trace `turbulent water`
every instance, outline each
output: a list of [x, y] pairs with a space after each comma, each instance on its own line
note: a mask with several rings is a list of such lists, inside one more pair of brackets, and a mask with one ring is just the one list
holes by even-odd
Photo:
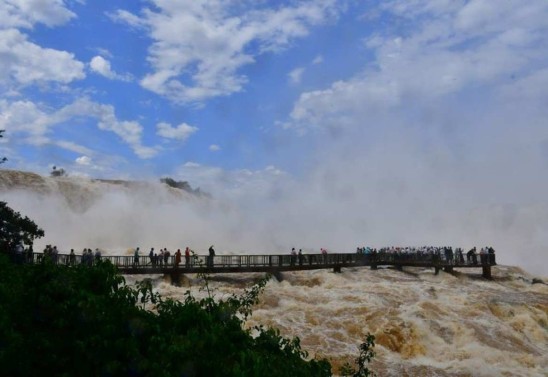
[[[390, 269], [372, 270], [365, 268], [345, 269], [339, 274], [324, 270], [284, 273], [282, 282], [274, 280], [269, 282], [249, 325], [262, 324], [279, 328], [284, 336], [299, 336], [303, 346], [311, 355], [330, 358], [335, 370], [346, 361], [351, 361], [357, 354], [357, 347], [369, 332], [375, 335], [377, 356], [371, 368], [382, 376], [546, 376], [548, 369], [548, 286], [544, 284], [532, 284], [532, 277], [519, 268], [500, 266], [493, 268], [494, 281], [486, 281], [480, 277], [480, 271], [469, 270], [448, 274], [441, 272], [437, 276], [429, 269], [407, 269], [402, 272]], [[214, 276], [213, 284], [218, 298], [241, 290], [243, 286], [252, 282], [257, 275], [233, 275]], [[178, 298], [190, 287], [199, 296], [200, 281], [193, 277], [186, 281], [186, 287], [175, 287], [159, 279], [157, 289], [166, 296]]]
[[[402, 272], [389, 269], [371, 270], [367, 268], [345, 269], [339, 274], [324, 270], [283, 273], [283, 281], [270, 280], [248, 325], [262, 324], [279, 328], [284, 336], [299, 336], [303, 346], [311, 355], [330, 358], [335, 368], [357, 356], [358, 346], [369, 332], [376, 336], [376, 355], [372, 368], [380, 376], [548, 376], [548, 285], [541, 282], [533, 284], [534, 277], [518, 267], [500, 266], [493, 268], [493, 281], [482, 280], [479, 268], [435, 275], [430, 269], [406, 269]], [[154, 245], [171, 248], [189, 246], [198, 250], [206, 248], [211, 238], [222, 239], [225, 245], [258, 245], [261, 240], [242, 230], [230, 206], [207, 199], [200, 199], [157, 183], [133, 183], [121, 181], [95, 181], [73, 178], [52, 179], [29, 173], [4, 170], [0, 172], [0, 199], [32, 218], [46, 230], [46, 238], [36, 243], [37, 250], [47, 243], [55, 243], [62, 252], [73, 247], [101, 247], [107, 255], [125, 253], [129, 247]], [[218, 297], [237, 292], [260, 276], [252, 274], [231, 274], [213, 277], [212, 284]], [[160, 276], [154, 277], [157, 290], [166, 296], [181, 298], [189, 288], [198, 296], [200, 281], [194, 276], [187, 276], [184, 287], [175, 287]], [[160, 234], [164, 245], [156, 245]], [[229, 252], [240, 252], [235, 246]], [[537, 276], [545, 281], [547, 276]]]

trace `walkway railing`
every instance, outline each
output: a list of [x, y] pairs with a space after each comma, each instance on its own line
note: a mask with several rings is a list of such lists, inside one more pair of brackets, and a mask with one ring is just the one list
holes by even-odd
[[[431, 253], [389, 253], [381, 252], [373, 254], [341, 253], [323, 254], [283, 255], [219, 255], [212, 258], [204, 255], [193, 255], [186, 259], [183, 255], [180, 262], [177, 266], [175, 256], [151, 258], [147, 256], [141, 256], [137, 259], [133, 256], [101, 256], [100, 260], [108, 260], [123, 272], [132, 273], [151, 273], [151, 270], [157, 270], [160, 274], [163, 270], [171, 268], [188, 269], [195, 271], [202, 269], [212, 272], [222, 272], [228, 270], [235, 272], [241, 271], [270, 269], [277, 270], [293, 270], [361, 266], [414, 266], [443, 268], [452, 267], [479, 267], [496, 265], [495, 254], [485, 254], [475, 255], [469, 258], [458, 255], [448, 259], [443, 254]], [[40, 253], [24, 254], [15, 257], [26, 263], [39, 263], [47, 258], [56, 264], [65, 265], [92, 264], [99, 258], [93, 256], [72, 255], [67, 254], [47, 255]]]

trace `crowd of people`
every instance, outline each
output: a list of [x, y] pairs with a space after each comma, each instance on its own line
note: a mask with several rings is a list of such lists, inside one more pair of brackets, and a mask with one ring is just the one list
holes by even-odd
[[371, 256], [393, 256], [400, 259], [427, 260], [436, 259], [453, 265], [478, 264], [478, 254], [480, 259], [481, 264], [495, 264], [495, 251], [493, 247], [487, 246], [480, 249], [479, 254], [476, 247], [472, 248], [465, 253], [460, 247], [454, 249], [450, 246], [437, 247], [433, 246], [424, 246], [422, 247], [384, 247], [379, 249], [367, 247], [357, 247], [357, 254]]
[[[416, 261], [421, 262], [438, 261], [455, 266], [462, 265], [495, 264], [495, 249], [490, 246], [482, 247], [478, 253], [476, 246], [465, 252], [461, 247], [454, 248], [450, 246], [390, 247], [374, 248], [365, 246], [356, 248], [356, 253], [361, 261]], [[68, 255], [59, 253], [57, 246], [47, 245], [41, 254], [34, 254], [32, 245], [25, 249], [24, 244], [20, 243], [11, 248], [14, 260], [19, 263], [31, 263], [49, 259], [55, 263], [70, 265], [82, 264], [91, 266], [102, 259], [101, 251], [97, 248], [93, 251], [89, 248], [84, 248], [78, 257], [73, 248]], [[150, 266], [155, 267], [172, 266], [177, 267], [182, 266], [184, 255], [184, 267], [189, 268], [201, 263], [195, 252], [188, 247], [182, 252], [180, 248], [173, 254], [166, 248], [161, 248], [158, 252], [152, 247], [146, 256], [142, 256], [140, 248], [136, 247], [133, 253], [133, 267]], [[328, 263], [327, 251], [325, 248], [320, 248], [320, 256], [314, 254], [304, 254], [302, 249], [291, 248], [289, 260], [290, 265], [302, 265], [306, 263]], [[205, 258], [205, 266], [213, 268], [216, 253], [212, 244], [208, 250], [208, 254]], [[351, 254], [333, 254], [337, 256], [351, 257]]]
[[[149, 264], [154, 267], [171, 266], [179, 267], [181, 264], [183, 255], [181, 249], [177, 249], [173, 256], [172, 256], [170, 251], [166, 248], [160, 249], [159, 253], [155, 252], [154, 248], [151, 248], [148, 254], [148, 263], [144, 262], [145, 265]], [[191, 257], [195, 255], [194, 251], [187, 246], [184, 252], [185, 268], [191, 267], [194, 263]], [[134, 252], [133, 261], [133, 266], [141, 266], [141, 252], [139, 247], [136, 247]], [[215, 253], [213, 245], [209, 249], [209, 255], [207, 259], [207, 264], [209, 267], [213, 266]]]

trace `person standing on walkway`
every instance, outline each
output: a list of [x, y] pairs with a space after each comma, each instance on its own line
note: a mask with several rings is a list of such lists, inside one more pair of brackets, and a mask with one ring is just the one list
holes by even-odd
[[177, 249], [177, 252], [175, 254], [175, 266], [177, 269], [181, 261], [181, 253], [180, 249]]
[[151, 249], [149, 253], [149, 257], [151, 265], [154, 266], [154, 248], [151, 248]]
[[76, 256], [74, 250], [75, 249], [71, 249], [69, 256], [69, 264], [72, 266], [76, 265], [75, 264]]
[[186, 247], [185, 252], [185, 267], [188, 268], [189, 268], [190, 264], [190, 251], [189, 247]]
[[215, 255], [214, 247], [212, 244], [209, 249], [209, 256], [208, 265], [209, 267], [213, 267], [214, 263], [214, 259]]
[[164, 248], [164, 263], [167, 267], [169, 260], [171, 254], [170, 253], [167, 249], [168, 248]]

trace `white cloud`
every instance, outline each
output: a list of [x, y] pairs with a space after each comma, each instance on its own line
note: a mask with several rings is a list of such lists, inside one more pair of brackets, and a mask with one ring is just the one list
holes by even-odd
[[419, 99], [433, 101], [447, 95], [456, 95], [462, 91], [476, 86], [492, 87], [504, 84], [510, 76], [518, 73], [523, 75], [546, 66], [547, 39], [542, 37], [548, 33], [548, 3], [541, 1], [532, 1], [525, 4], [519, 1], [508, 1], [494, 6], [489, 2], [478, 0], [466, 2], [435, 2], [418, 0], [414, 1], [393, 1], [380, 5], [383, 10], [399, 17], [409, 18], [408, 22], [415, 22], [408, 35], [391, 34], [373, 35], [366, 40], [366, 46], [375, 52], [376, 61], [359, 74], [349, 79], [336, 82], [327, 88], [302, 94], [292, 110], [290, 127], [313, 128], [321, 124], [343, 126], [353, 119], [352, 114], [372, 114]]
[[305, 70], [303, 67], [299, 67], [292, 70], [292, 71], [288, 73], [288, 77], [291, 84], [298, 84], [301, 82], [302, 76]]
[[108, 13], [108, 16], [114, 21], [124, 23], [128, 25], [137, 29], [144, 28], [146, 27], [146, 23], [142, 19], [135, 15], [125, 10], [118, 10], [114, 12]]
[[153, 70], [141, 80], [141, 86], [177, 102], [200, 102], [213, 97], [228, 95], [242, 90], [248, 78], [238, 72], [241, 67], [254, 62], [256, 56], [269, 51], [276, 51], [287, 46], [292, 40], [306, 36], [310, 27], [323, 23], [337, 14], [340, 3], [334, 0], [303, 1], [291, 6], [281, 6], [274, 9], [265, 9], [251, 1], [239, 5], [234, 2], [213, 0], [180, 3], [153, 0], [154, 8], [144, 9], [141, 18], [126, 11], [119, 11], [112, 17], [133, 26], [145, 26], [154, 42], [149, 49], [148, 60]]
[[86, 147], [80, 145], [71, 141], [61, 140], [55, 140], [54, 143], [60, 147], [64, 149], [72, 151], [76, 153], [85, 154], [93, 154], [92, 150]]
[[64, 0], [3, 0], [0, 4], [0, 27], [5, 28], [32, 28], [36, 23], [41, 23], [49, 27], [57, 26], [63, 24], [76, 17], [73, 12], [66, 8]]
[[317, 55], [319, 56], [316, 56], [312, 62], [312, 64], [317, 65], [317, 64], [321, 64], [324, 60], [323, 56], [321, 55]]
[[[149, 158], [155, 156], [159, 151], [158, 147], [144, 147], [141, 142], [143, 127], [137, 121], [121, 121], [116, 118], [114, 106], [94, 102], [86, 98], [82, 98], [57, 110], [41, 107], [30, 101], [21, 101], [9, 102], [5, 100], [0, 100], [0, 129], [5, 129], [12, 133], [21, 133], [27, 136], [26, 142], [38, 145], [54, 142], [48, 136], [50, 128], [76, 118], [86, 117], [96, 119], [98, 128], [102, 130], [113, 132], [129, 145], [140, 158]], [[83, 149], [70, 142], [56, 142], [60, 147], [81, 153], [85, 153]]]
[[221, 147], [219, 145], [213, 144], [209, 146], [209, 150], [214, 152], [222, 150], [221, 149]]
[[84, 64], [74, 58], [73, 54], [67, 52], [47, 48], [43, 48], [27, 40], [27, 36], [14, 29], [0, 29], [0, 62], [0, 82], [7, 82], [14, 81], [17, 83], [25, 85], [32, 84], [39, 82], [53, 82], [68, 83], [85, 77], [84, 68]]
[[110, 62], [101, 56], [95, 56], [90, 61], [89, 65], [92, 71], [101, 75], [107, 78], [125, 81], [128, 81], [132, 78], [128, 75], [121, 75], [116, 73], [112, 70]]
[[86, 156], [81, 156], [77, 158], [76, 157], [75, 161], [78, 165], [89, 166], [90, 166], [92, 161], [90, 157]]
[[157, 124], [157, 134], [165, 138], [174, 139], [178, 140], [183, 141], [187, 140], [190, 136], [198, 130], [198, 128], [184, 123], [181, 124], [176, 127], [172, 127], [169, 123], [162, 122]]

